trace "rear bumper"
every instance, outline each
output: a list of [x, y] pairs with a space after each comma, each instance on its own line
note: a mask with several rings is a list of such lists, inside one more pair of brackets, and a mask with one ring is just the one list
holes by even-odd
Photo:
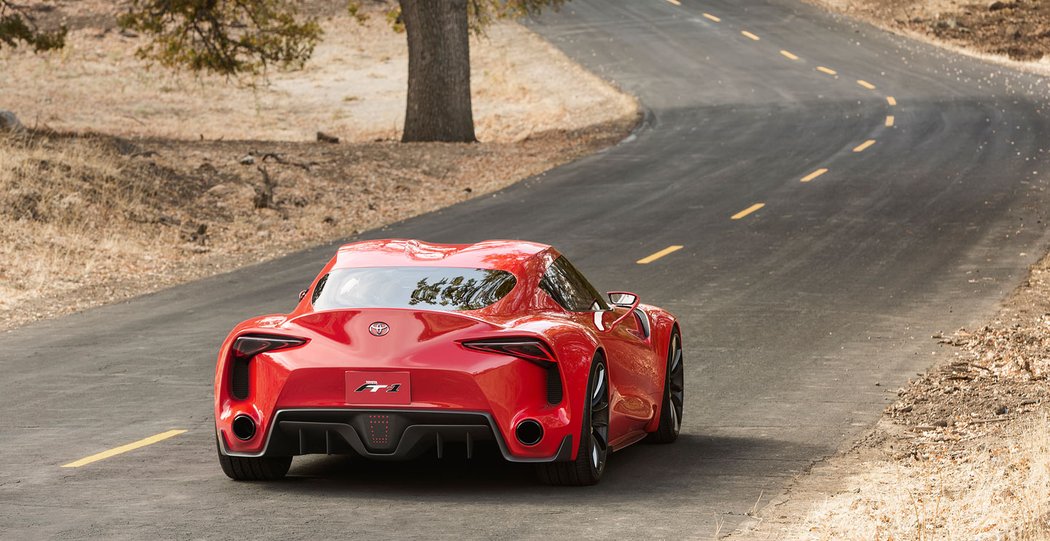
[[495, 440], [504, 458], [512, 462], [546, 462], [572, 460], [573, 440], [571, 435], [564, 435], [555, 454], [548, 457], [519, 457], [512, 454], [490, 414], [483, 412], [400, 409], [286, 409], [277, 411], [270, 423], [262, 451], [255, 453], [231, 452], [223, 432], [219, 431], [222, 452], [227, 455], [240, 457], [285, 456], [312, 454], [355, 454], [372, 459], [389, 460], [407, 460], [433, 451], [439, 458], [443, 456], [448, 443], [464, 444], [468, 458], [473, 454], [473, 442]]

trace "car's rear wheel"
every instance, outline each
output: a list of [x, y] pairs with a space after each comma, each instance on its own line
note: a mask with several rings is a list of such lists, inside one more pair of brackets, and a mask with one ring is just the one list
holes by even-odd
[[546, 484], [566, 486], [584, 486], [598, 483], [604, 470], [609, 452], [608, 441], [609, 415], [609, 378], [606, 363], [600, 354], [593, 359], [589, 378], [588, 390], [576, 459], [569, 462], [555, 462], [539, 464], [537, 469], [540, 480]]
[[281, 479], [287, 474], [293, 457], [237, 457], [225, 455], [218, 449], [219, 462], [223, 471], [229, 478], [239, 481], [269, 481]]
[[684, 368], [683, 353], [680, 334], [677, 327], [672, 333], [668, 349], [666, 374], [659, 425], [656, 431], [650, 434], [647, 440], [656, 443], [671, 443], [677, 440], [681, 427], [684, 408]]

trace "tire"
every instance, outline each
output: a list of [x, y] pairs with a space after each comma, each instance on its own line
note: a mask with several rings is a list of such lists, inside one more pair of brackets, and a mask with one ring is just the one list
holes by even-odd
[[237, 481], [272, 481], [284, 478], [290, 467], [293, 457], [237, 457], [225, 455], [217, 448], [219, 462], [223, 472], [230, 478]]
[[649, 434], [646, 440], [654, 443], [665, 444], [675, 442], [679, 436], [684, 410], [684, 364], [680, 333], [676, 327], [672, 332], [668, 349], [666, 374], [661, 409], [661, 415], [657, 430]]
[[582, 422], [576, 459], [572, 461], [537, 464], [538, 478], [545, 484], [560, 486], [585, 486], [597, 484], [600, 480], [605, 468], [608, 455], [609, 398], [610, 392], [608, 371], [605, 361], [601, 355], [597, 354], [592, 361], [585, 402], [586, 406]]

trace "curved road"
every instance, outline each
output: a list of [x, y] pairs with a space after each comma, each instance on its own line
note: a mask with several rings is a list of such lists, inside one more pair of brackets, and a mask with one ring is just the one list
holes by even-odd
[[[487, 238], [527, 238], [557, 245], [605, 289], [630, 288], [681, 316], [686, 337], [688, 397], [683, 437], [673, 446], [637, 446], [615, 455], [600, 487], [574, 490], [536, 486], [529, 469], [490, 460], [365, 465], [336, 457], [297, 459], [287, 483], [239, 485], [221, 476], [213, 448], [210, 389], [214, 351], [231, 324], [251, 314], [285, 310], [335, 247], [327, 246], [112, 306], [26, 327], [0, 336], [0, 538], [194, 538], [203, 537], [326, 538], [710, 537], [732, 531], [804, 470], [871, 426], [907, 378], [936, 360], [932, 333], [982, 321], [1046, 247], [1047, 172], [1044, 147], [1050, 139], [1045, 81], [897, 38], [788, 0], [576, 0], [531, 24], [533, 28], [580, 62], [639, 97], [648, 111], [644, 123], [627, 142], [498, 193], [364, 235], [466, 243]], [[164, 441], [78, 468], [61, 468], [70, 461], [172, 429], [188, 430]], [[684, 248], [644, 265], [635, 262], [675, 244]]]

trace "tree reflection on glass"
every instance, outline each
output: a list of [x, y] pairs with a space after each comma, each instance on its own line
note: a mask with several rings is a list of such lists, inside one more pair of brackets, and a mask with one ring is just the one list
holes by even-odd
[[509, 281], [507, 272], [493, 270], [480, 270], [484, 275], [481, 279], [471, 278], [462, 275], [442, 277], [430, 284], [431, 277], [425, 277], [419, 280], [409, 302], [411, 306], [423, 305], [444, 307], [455, 310], [476, 310], [494, 302], [505, 295], [513, 286], [513, 277]]
[[457, 310], [477, 310], [493, 304], [508, 294], [517, 283], [514, 275], [503, 270], [438, 267], [373, 267], [369, 268], [350, 268], [333, 270], [327, 277], [326, 283], [315, 288], [314, 307], [321, 310], [344, 308], [411, 308], [448, 311]]

